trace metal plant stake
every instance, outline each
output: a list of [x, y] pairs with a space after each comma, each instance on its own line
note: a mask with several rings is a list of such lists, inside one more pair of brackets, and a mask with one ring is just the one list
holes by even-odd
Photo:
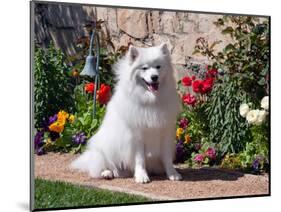
[[[95, 84], [93, 101], [93, 118], [95, 118], [96, 108], [96, 97], [98, 85], [99, 69], [100, 48], [100, 44], [99, 37], [98, 33], [93, 30], [91, 34], [89, 53], [89, 54], [86, 58], [85, 66], [80, 74], [80, 75], [85, 76], [93, 77], [94, 79]], [[96, 42], [95, 54], [94, 55], [92, 54], [93, 42]]]

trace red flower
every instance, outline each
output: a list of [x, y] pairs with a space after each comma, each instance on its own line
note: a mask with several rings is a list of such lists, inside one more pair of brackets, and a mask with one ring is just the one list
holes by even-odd
[[208, 92], [212, 90], [214, 79], [215, 78], [209, 78], [205, 79], [202, 83], [203, 87], [202, 85], [202, 89], [201, 93], [203, 93], [203, 94]]
[[86, 92], [92, 94], [94, 91], [95, 87], [94, 83], [90, 82], [92, 83], [89, 83], [85, 84], [85, 88], [84, 88]]
[[101, 86], [99, 90], [97, 92], [97, 99], [100, 104], [106, 104], [109, 100], [111, 96], [111, 91], [110, 86], [109, 86], [105, 84], [101, 84]]
[[206, 78], [208, 78], [212, 77], [212, 78], [217, 76], [218, 72], [218, 70], [214, 69], [210, 69], [212, 70], [208, 70], [206, 74]]
[[213, 84], [214, 82], [214, 78], [208, 78], [204, 80], [195, 80], [192, 85], [193, 89], [194, 92], [204, 94], [212, 90]]
[[192, 79], [193, 82], [196, 78], [196, 76], [194, 74], [191, 79]]
[[194, 106], [196, 103], [196, 97], [191, 94], [185, 94], [184, 96], [183, 94], [182, 100], [184, 103], [189, 105]]
[[182, 78], [182, 84], [185, 86], [191, 86], [192, 82], [191, 78], [186, 76], [187, 77]]
[[195, 80], [194, 82], [193, 80], [192, 87], [194, 92], [198, 93], [202, 93], [203, 85], [203, 81], [201, 80]]

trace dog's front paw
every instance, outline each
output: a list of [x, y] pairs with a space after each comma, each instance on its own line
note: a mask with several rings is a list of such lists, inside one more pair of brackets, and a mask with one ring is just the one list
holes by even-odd
[[112, 171], [110, 170], [105, 170], [101, 172], [101, 176], [105, 179], [112, 179], [114, 176]]
[[135, 177], [135, 182], [140, 183], [146, 183], [150, 182], [150, 180], [147, 174], [145, 173], [138, 173], [140, 174], [136, 174]]
[[175, 181], [179, 181], [183, 179], [182, 178], [181, 174], [177, 173], [179, 172], [174, 172], [176, 173], [171, 174], [168, 176], [169, 180]]

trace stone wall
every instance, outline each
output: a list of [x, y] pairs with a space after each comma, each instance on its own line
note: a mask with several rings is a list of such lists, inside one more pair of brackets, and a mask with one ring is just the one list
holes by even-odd
[[105, 21], [103, 27], [104, 35], [109, 36], [116, 48], [126, 45], [130, 42], [137, 46], [151, 46], [166, 42], [171, 52], [172, 61], [178, 70], [183, 70], [186, 65], [192, 61], [203, 62], [209, 62], [205, 60], [207, 59], [197, 55], [192, 55], [197, 37], [203, 36], [210, 40], [208, 41], [223, 40], [216, 48], [220, 49], [232, 39], [222, 35], [217, 27], [212, 23], [222, 15], [203, 14], [184, 12], [177, 12], [150, 10], [121, 9], [100, 7], [73, 5], [51, 4], [37, 4], [35, 20], [35, 41], [45, 47], [51, 39], [56, 46], [62, 48], [64, 52], [70, 55], [74, 54], [78, 50], [75, 44], [77, 37], [85, 35], [85, 31], [83, 25], [88, 21], [101, 19]]

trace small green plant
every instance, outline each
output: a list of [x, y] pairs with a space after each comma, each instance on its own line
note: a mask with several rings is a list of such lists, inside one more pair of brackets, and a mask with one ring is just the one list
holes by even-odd
[[69, 82], [69, 79], [67, 75], [68, 69], [64, 61], [64, 57], [63, 53], [59, 50], [55, 49], [54, 45], [52, 44], [46, 49], [36, 47], [35, 56], [34, 83], [34, 96], [35, 128], [43, 128], [47, 123], [50, 116], [56, 113], [60, 110], [65, 110], [71, 112], [73, 111], [73, 99], [72, 94], [73, 88]]
[[251, 169], [257, 172], [261, 171], [262, 170], [267, 170], [269, 161], [268, 160], [269, 155], [268, 128], [266, 124], [263, 124], [259, 126], [255, 126], [255, 125], [250, 128], [251, 132], [252, 140], [246, 144], [246, 148], [241, 152], [238, 154], [241, 162], [241, 166], [245, 169]]
[[268, 171], [269, 163], [268, 159], [269, 155], [268, 129], [267, 124], [263, 124], [258, 126], [254, 125], [250, 127], [251, 135], [251, 140], [246, 143], [244, 150], [240, 152], [235, 154], [227, 153], [224, 157], [222, 161], [220, 166], [223, 168], [234, 169], [239, 169], [252, 172], [258, 173], [264, 171]]
[[75, 105], [76, 111], [74, 114], [70, 114], [65, 111], [61, 110], [57, 113], [49, 117], [47, 126], [43, 129], [37, 132], [35, 138], [35, 149], [37, 154], [43, 154], [49, 151], [70, 152], [72, 153], [83, 152], [90, 137], [93, 136], [100, 125], [102, 120], [105, 113], [105, 107], [104, 103], [109, 100], [108, 98], [111, 91], [103, 88], [110, 88], [105, 85], [98, 90], [99, 97], [97, 101], [95, 118], [93, 115], [93, 101], [92, 90], [93, 86], [90, 86], [89, 94], [84, 91], [84, 84], [80, 84], [82, 85], [76, 86], [74, 94], [75, 100]]
[[238, 155], [234, 153], [227, 153], [222, 160], [220, 167], [228, 169], [242, 169], [242, 164], [240, 159]]
[[[76, 86], [74, 94], [75, 98], [75, 107], [77, 112], [75, 114], [75, 121], [70, 125], [66, 126], [64, 130], [61, 135], [60, 140], [57, 141], [62, 143], [64, 147], [71, 147], [71, 152], [74, 153], [84, 151], [86, 142], [96, 131], [100, 125], [102, 120], [105, 113], [105, 106], [100, 104], [97, 101], [96, 110], [96, 114], [94, 119], [93, 114], [93, 99], [92, 95], [84, 93], [84, 84], [80, 84], [82, 85]], [[84, 135], [84, 140], [83, 138]]]

